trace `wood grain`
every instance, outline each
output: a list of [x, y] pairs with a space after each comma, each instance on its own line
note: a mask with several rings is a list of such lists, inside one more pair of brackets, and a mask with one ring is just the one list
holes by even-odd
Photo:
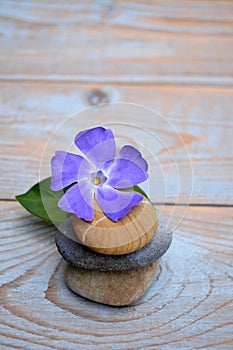
[[[64, 282], [64, 265], [56, 249], [54, 242], [54, 229], [29, 215], [16, 203], [1, 203], [1, 272], [2, 276], [1, 297], [1, 343], [4, 349], [19, 348], [42, 349], [111, 349], [145, 349], [157, 348], [170, 349], [200, 349], [205, 348], [230, 349], [232, 340], [232, 230], [232, 210], [228, 208], [191, 208], [182, 224], [175, 234], [172, 246], [162, 260], [160, 270], [155, 281], [144, 297], [132, 306], [124, 308], [113, 308], [94, 303], [77, 296], [68, 289]], [[169, 218], [172, 209], [167, 208], [166, 213]]]
[[233, 60], [231, 47], [233, 30], [232, 18], [233, 8], [232, 2], [228, 1], [150, 1], [101, 1], [94, 4], [90, 1], [81, 1], [77, 3], [70, 1], [60, 1], [58, 6], [57, 1], [43, 2], [32, 0], [26, 3], [11, 0], [1, 2], [1, 55], [0, 78], [8, 80], [24, 80], [65, 81], [114, 83], [118, 82], [133, 82], [140, 84], [149, 82], [215, 85], [232, 85]]
[[[194, 184], [192, 196], [192, 203], [209, 203], [232, 204], [232, 177], [233, 143], [232, 134], [233, 130], [232, 115], [232, 88], [226, 88], [167, 86], [145, 86], [142, 90], [141, 86], [115, 86], [63, 84], [46, 84], [29, 82], [21, 84], [1, 83], [0, 88], [1, 92], [0, 97], [2, 108], [0, 129], [1, 137], [0, 141], [1, 153], [2, 182], [0, 198], [14, 198], [15, 194], [23, 193], [31, 186], [38, 181], [41, 156], [47, 141], [59, 124], [75, 113], [91, 106], [93, 102], [89, 97], [97, 97], [97, 103], [105, 102], [98, 99], [98, 93], [102, 91], [110, 102], [122, 101], [140, 103], [151, 107], [164, 115], [166, 121], [172, 123], [181, 137], [190, 155]], [[156, 202], [165, 202], [165, 189], [164, 175], [166, 178], [166, 202], [175, 202], [177, 197], [178, 181], [176, 164], [182, 177], [182, 191], [178, 202], [188, 202], [190, 186], [190, 175], [188, 165], [183, 146], [175, 131], [168, 128], [163, 119], [159, 119], [151, 112], [138, 110], [134, 108], [128, 119], [128, 123], [139, 123], [143, 128], [152, 132], [164, 141], [163, 144], [147, 138], [148, 134], [140, 134], [134, 129], [129, 130], [130, 139], [136, 146], [139, 141], [151, 148], [158, 161], [152, 170], [151, 199]], [[121, 122], [122, 116], [109, 109], [92, 115], [88, 114], [89, 118], [77, 117], [76, 127], [69, 131], [63, 132], [61, 138], [57, 138], [57, 149], [65, 149], [70, 145], [73, 133], [86, 128], [113, 120]], [[54, 153], [47, 152], [46, 165], [42, 172], [41, 177], [50, 176], [50, 159]], [[122, 132], [123, 136], [127, 135], [125, 128]], [[168, 147], [169, 152], [165, 149], [164, 144]]]
[[[25, 1], [3, 0], [0, 4], [0, 141], [1, 183], [0, 196], [1, 202], [0, 230], [1, 271], [0, 344], [3, 349], [163, 349], [232, 349], [232, 254], [232, 162], [233, 158], [232, 117], [233, 53], [232, 46], [233, 24], [233, 1], [199, 0], [121, 0], [117, 1], [29, 0]], [[168, 203], [161, 210], [177, 227], [172, 246], [162, 260], [160, 269], [155, 281], [144, 297], [128, 308], [112, 308], [88, 301], [75, 295], [66, 286], [63, 278], [65, 266], [55, 247], [54, 228], [34, 218], [15, 202], [10, 202], [16, 194], [24, 192], [39, 179], [40, 162], [45, 145], [57, 126], [71, 115], [91, 106], [120, 101], [141, 104], [154, 109], [165, 117], [160, 119], [150, 111], [142, 113], [139, 107], [128, 114], [128, 123], [139, 125], [157, 135], [161, 142], [152, 142], [149, 136], [125, 125], [125, 130], [117, 129], [118, 137], [127, 131], [132, 145], [146, 144], [149, 158], [157, 161], [151, 169], [154, 181], [150, 186], [150, 195], [153, 202]], [[56, 134], [59, 147], [67, 146], [76, 130], [113, 121], [124, 121], [124, 116], [116, 110], [106, 108], [105, 112], [78, 118], [74, 131], [67, 127], [61, 136]], [[193, 178], [192, 206], [186, 213], [190, 190], [190, 168], [184, 150], [186, 146], [190, 156]], [[50, 148], [43, 159], [44, 165], [40, 177], [49, 175]], [[176, 129], [169, 127], [167, 122], [172, 123]], [[175, 207], [171, 204], [176, 201], [180, 204]]]

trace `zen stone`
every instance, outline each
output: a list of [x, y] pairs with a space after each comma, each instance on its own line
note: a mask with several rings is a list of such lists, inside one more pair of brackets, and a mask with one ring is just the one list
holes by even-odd
[[57, 247], [64, 260], [75, 267], [80, 269], [84, 269], [104, 271], [124, 271], [137, 269], [148, 265], [159, 259], [168, 249], [172, 241], [172, 233], [167, 233], [167, 221], [161, 214], [157, 214], [158, 218], [158, 227], [156, 233], [150, 242], [146, 246], [135, 252], [123, 255], [106, 255], [98, 253], [77, 242], [77, 237], [73, 230], [71, 218], [65, 221], [59, 228], [56, 234], [56, 241]]
[[135, 270], [123, 271], [111, 271], [105, 272], [94, 270], [79, 269], [74, 267], [69, 264], [66, 269], [65, 276], [67, 285], [76, 293], [84, 297], [97, 302], [113, 306], [121, 306], [128, 305], [134, 302], [144, 294], [151, 284], [154, 278], [159, 265], [159, 260], [158, 260], [146, 266]]
[[74, 231], [78, 238], [78, 240], [91, 249], [97, 252], [110, 255], [124, 255], [138, 250], [150, 242], [155, 234], [158, 225], [158, 221], [155, 209], [149, 200], [144, 197], [144, 200], [137, 205], [133, 207], [125, 217], [115, 223], [105, 215], [95, 200], [95, 213], [94, 218], [90, 223], [83, 220], [74, 215], [72, 217], [72, 222]]

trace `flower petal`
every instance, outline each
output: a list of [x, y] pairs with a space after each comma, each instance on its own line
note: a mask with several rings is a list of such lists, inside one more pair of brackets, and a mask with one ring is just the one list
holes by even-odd
[[109, 186], [105, 185], [96, 190], [96, 199], [99, 205], [107, 217], [114, 221], [121, 219], [127, 215], [131, 208], [141, 202], [143, 198], [141, 194], [131, 191], [119, 191]]
[[54, 156], [51, 161], [52, 174], [51, 185], [51, 190], [57, 191], [62, 189], [73, 183], [85, 178], [90, 177], [91, 168], [88, 162], [81, 156], [70, 153], [63, 151], [56, 151]]
[[84, 220], [89, 221], [93, 220], [94, 216], [93, 197], [94, 193], [92, 189], [91, 183], [88, 181], [84, 181], [71, 187], [63, 196], [59, 201], [58, 205], [60, 209], [66, 212], [72, 213]]
[[147, 161], [143, 158], [141, 153], [134, 147], [130, 145], [124, 145], [120, 150], [118, 158], [128, 159], [129, 160], [135, 163], [146, 172], [148, 171], [148, 165]]
[[[110, 129], [106, 129], [102, 127], [98, 127], [83, 131], [78, 134], [75, 139], [75, 143], [78, 148], [85, 154], [98, 169], [102, 168], [107, 162], [107, 168], [111, 165], [115, 157], [116, 150], [115, 149], [115, 142], [113, 133]], [[106, 171], [106, 165], [105, 168]]]
[[144, 181], [148, 178], [147, 169], [148, 171], [148, 165], [146, 161], [142, 156], [140, 152], [132, 146], [127, 145], [127, 146], [122, 147], [119, 153], [118, 157], [116, 161], [109, 170], [107, 174], [108, 180], [106, 184], [119, 189], [128, 188], [138, 184]]

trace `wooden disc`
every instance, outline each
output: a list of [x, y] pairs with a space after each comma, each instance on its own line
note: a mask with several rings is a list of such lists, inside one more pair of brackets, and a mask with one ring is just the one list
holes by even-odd
[[75, 216], [72, 217], [72, 222], [74, 231], [80, 242], [87, 246], [91, 249], [102, 254], [117, 255], [127, 254], [138, 250], [150, 242], [155, 234], [158, 224], [157, 216], [154, 207], [145, 197], [137, 206], [133, 207], [127, 215], [122, 219], [116, 222], [113, 221], [106, 217], [96, 202], [95, 203], [95, 214], [94, 218], [91, 222], [87, 222]]

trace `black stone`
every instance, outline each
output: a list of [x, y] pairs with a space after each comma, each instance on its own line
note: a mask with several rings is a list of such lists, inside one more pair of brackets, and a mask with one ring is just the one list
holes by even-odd
[[64, 259], [65, 261], [78, 268], [82, 268], [91, 270], [108, 271], [120, 271], [136, 269], [147, 265], [155, 261], [165, 254], [172, 242], [172, 233], [166, 233], [167, 221], [160, 213], [159, 216], [158, 227], [154, 238], [146, 246], [135, 252], [123, 255], [106, 255], [95, 252], [91, 250], [87, 247], [77, 242], [77, 237], [74, 232], [70, 218], [63, 223], [59, 228], [56, 233], [55, 239], [58, 250]]

